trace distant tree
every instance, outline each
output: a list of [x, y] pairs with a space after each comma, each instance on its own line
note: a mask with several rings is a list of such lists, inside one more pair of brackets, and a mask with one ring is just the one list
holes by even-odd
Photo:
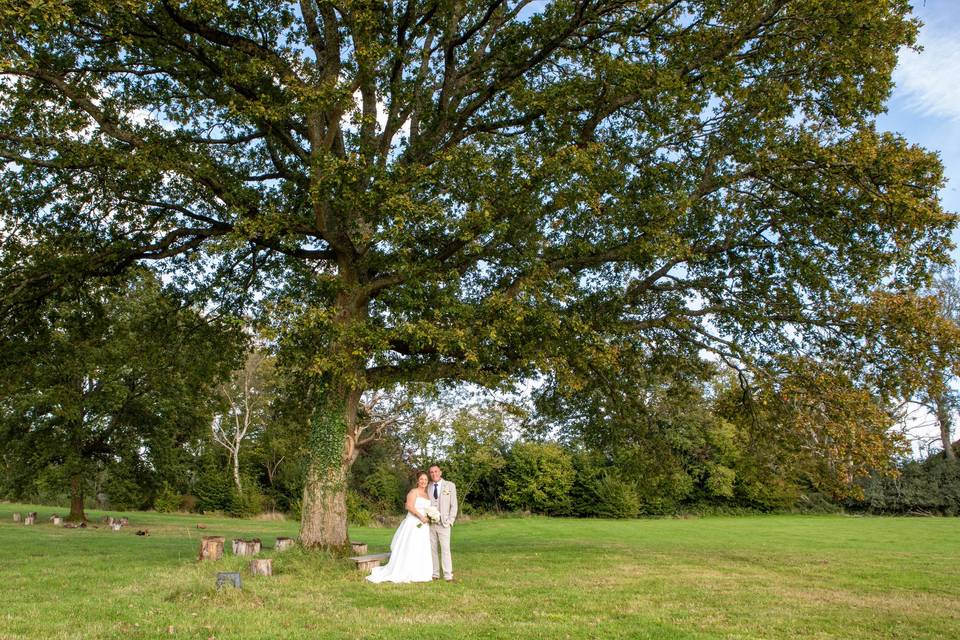
[[882, 283], [912, 288], [925, 283], [933, 265], [944, 263], [955, 218], [941, 211], [936, 194], [944, 179], [937, 157], [873, 126], [889, 93], [898, 50], [913, 43], [917, 29], [906, 0], [767, 0], [624, 3], [617, 0], [411, 0], [401, 3], [260, 2], [135, 0], [123, 2], [5, 2], [0, 10], [0, 227], [7, 236], [0, 262], [0, 317], [6, 335], [26, 330], [38, 298], [83, 279], [117, 274], [133, 263], [158, 260], [185, 290], [210, 293], [221, 303], [269, 306], [281, 331], [281, 359], [303, 381], [310, 460], [304, 487], [300, 538], [306, 546], [346, 547], [346, 476], [355, 458], [363, 393], [400, 384], [469, 381], [488, 385], [560, 369], [572, 351], [630, 333], [649, 343], [687, 345], [771, 365], [765, 355], [828, 347], [850, 327], [844, 310]]
[[556, 442], [517, 442], [512, 446], [504, 472], [500, 498], [508, 507], [553, 515], [567, 515], [571, 507], [571, 492], [575, 478], [575, 471], [570, 453]]
[[496, 403], [486, 403], [463, 408], [450, 418], [447, 427], [450, 433], [449, 443], [446, 448], [444, 473], [457, 482], [458, 496], [463, 502], [472, 506], [495, 507], [499, 501], [499, 489], [502, 485], [502, 474], [507, 463], [506, 454], [511, 440], [510, 427], [524, 418], [524, 413], [513, 405]]
[[[940, 439], [944, 457], [949, 460], [957, 460], [957, 454], [954, 450], [952, 428], [954, 415], [958, 407], [957, 391], [950, 385], [957, 382], [957, 370], [949, 371], [943, 380], [939, 375], [933, 378], [925, 390], [936, 416], [939, 429]], [[934, 282], [933, 294], [937, 299], [943, 317], [956, 326], [960, 326], [960, 283], [956, 269], [942, 272]]]
[[37, 314], [42, 326], [34, 325], [30, 341], [5, 351], [0, 382], [3, 400], [0, 426], [4, 457], [20, 466], [28, 477], [35, 477], [46, 469], [57, 469], [68, 484], [71, 520], [84, 520], [85, 487], [97, 469], [97, 464], [142, 457], [161, 467], [170, 450], [195, 438], [208, 425], [214, 406], [216, 385], [233, 364], [238, 341], [236, 332], [209, 319], [163, 292], [157, 280], [147, 272], [138, 272], [131, 278], [89, 286], [73, 298], [49, 298]]
[[960, 329], [956, 282], [951, 275], [941, 275], [929, 291], [877, 292], [867, 304], [853, 306], [852, 316], [865, 332], [874, 337], [869, 343], [848, 345], [845, 350], [854, 349], [856, 353], [847, 352], [845, 357], [848, 370], [852, 362], [862, 363], [863, 377], [894, 403], [918, 403], [936, 418], [945, 457], [952, 460], [956, 457], [951, 445], [952, 414], [956, 405], [956, 392], [951, 388], [960, 373]]
[[226, 408], [224, 412], [214, 415], [211, 424], [213, 441], [227, 450], [230, 458], [234, 484], [239, 495], [243, 493], [240, 470], [240, 449], [244, 442], [259, 439], [268, 427], [271, 418], [270, 413], [275, 391], [274, 359], [262, 349], [255, 348], [246, 354], [243, 368], [232, 372], [230, 378], [217, 387]]

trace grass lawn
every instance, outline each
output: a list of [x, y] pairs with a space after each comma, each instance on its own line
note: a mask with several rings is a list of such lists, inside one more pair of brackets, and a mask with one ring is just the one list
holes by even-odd
[[[116, 533], [103, 526], [84, 530], [56, 528], [46, 521], [56, 508], [0, 504], [0, 638], [155, 638], [161, 636], [200, 638], [507, 638], [865, 638], [960, 639], [960, 520], [823, 516], [780, 516], [612, 521], [535, 518], [483, 520], [458, 524], [453, 533], [456, 584], [374, 585], [366, 582], [348, 561], [296, 550], [274, 555], [274, 577], [251, 577], [244, 560], [229, 555], [230, 537], [259, 537], [270, 547], [278, 535], [295, 537], [298, 523], [129, 512], [131, 526]], [[226, 535], [228, 556], [218, 563], [196, 563], [200, 535]], [[353, 528], [351, 538], [368, 542], [372, 553], [387, 549], [393, 530]], [[244, 589], [214, 589], [216, 571], [241, 570]], [[38, 511], [40, 524], [30, 527], [12, 523], [12, 512]], [[147, 538], [133, 535], [142, 528], [150, 529]], [[90, 510], [94, 522], [103, 513]]]

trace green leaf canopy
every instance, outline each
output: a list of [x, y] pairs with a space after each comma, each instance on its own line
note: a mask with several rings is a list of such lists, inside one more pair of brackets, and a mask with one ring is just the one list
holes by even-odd
[[945, 262], [955, 218], [938, 206], [943, 171], [936, 156], [872, 125], [887, 98], [898, 50], [913, 43], [917, 28], [905, 0], [697, 0], [683, 1], [372, 0], [1, 1], [0, 6], [0, 205], [5, 245], [0, 261], [0, 316], [10, 332], [38, 298], [76, 278], [114, 273], [137, 261], [154, 261], [185, 287], [225, 302], [266, 306], [281, 333], [285, 366], [322, 377], [346, 407], [346, 459], [350, 459], [356, 402], [361, 390], [412, 381], [469, 380], [487, 383], [564, 367], [569, 351], [616, 349], [618, 335], [651, 350], [673, 345], [762, 361], [766, 354], [800, 350], [822, 357], [849, 328], [844, 309], [880, 284], [907, 289], [925, 281], [932, 266]]

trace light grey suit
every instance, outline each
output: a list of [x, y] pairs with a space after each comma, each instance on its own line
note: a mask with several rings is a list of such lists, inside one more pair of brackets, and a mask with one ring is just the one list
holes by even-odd
[[[434, 498], [434, 483], [428, 483], [427, 492], [433, 506], [437, 508], [440, 513], [440, 522], [436, 524], [431, 523], [430, 530], [431, 553], [433, 565], [433, 577], [439, 578], [442, 565], [444, 578], [448, 580], [453, 579], [453, 567], [450, 549], [450, 532], [458, 513], [458, 507], [456, 487], [454, 483], [441, 479], [436, 498]], [[438, 562], [438, 550], [440, 557]]]

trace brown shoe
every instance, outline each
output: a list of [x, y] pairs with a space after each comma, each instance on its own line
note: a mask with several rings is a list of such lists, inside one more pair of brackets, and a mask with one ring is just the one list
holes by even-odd
[[455, 582], [454, 578], [445, 578], [445, 581], [448, 583], [453, 583]]

